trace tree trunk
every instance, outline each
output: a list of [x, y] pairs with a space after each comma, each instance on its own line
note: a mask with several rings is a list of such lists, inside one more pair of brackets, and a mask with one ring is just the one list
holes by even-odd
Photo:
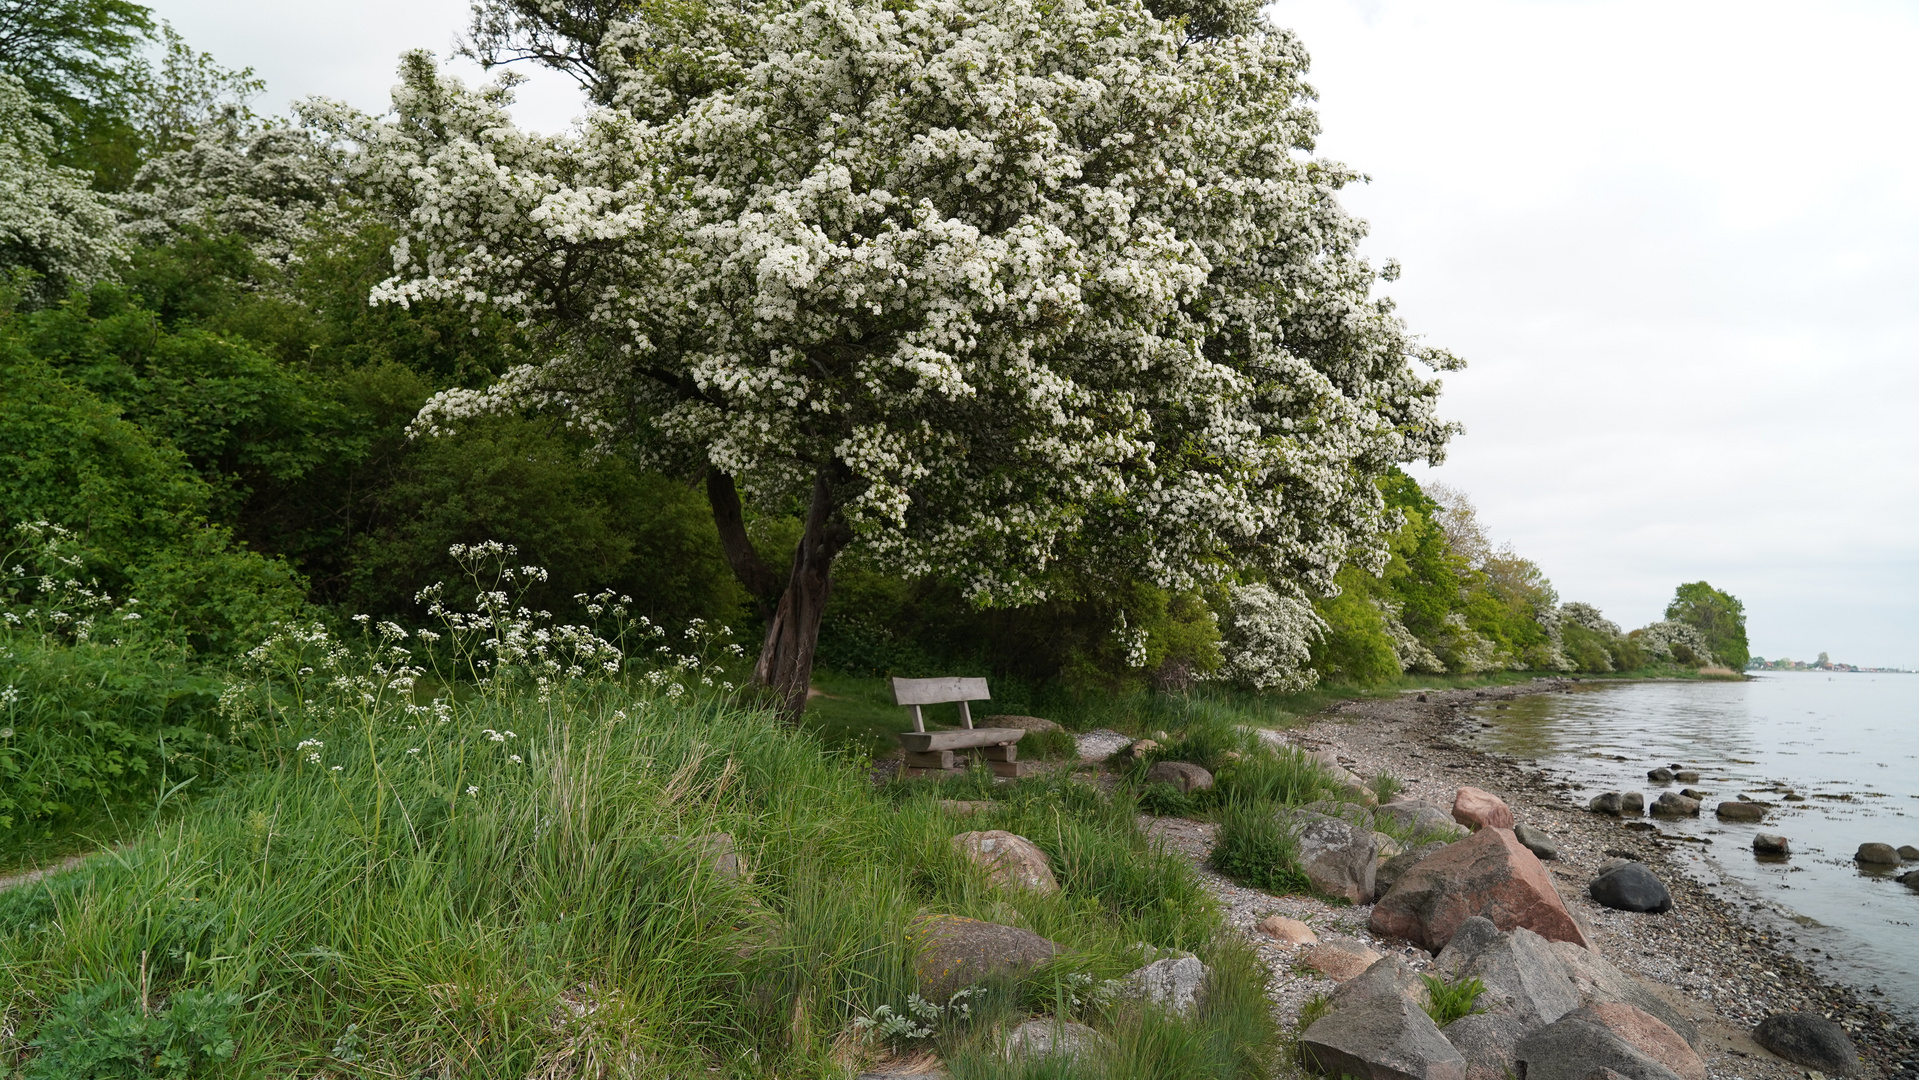
[[769, 691], [777, 699], [788, 722], [797, 722], [805, 708], [822, 616], [830, 591], [832, 562], [853, 538], [849, 527], [837, 518], [827, 474], [823, 469], [817, 477], [805, 528], [794, 554], [792, 569], [768, 625], [762, 651], [754, 671], [753, 684]]
[[771, 622], [787, 582], [765, 562], [750, 539], [744, 524], [743, 508], [732, 475], [716, 470], [709, 470], [706, 477], [707, 494], [721, 541], [723, 553], [736, 577], [752, 597], [761, 617]]

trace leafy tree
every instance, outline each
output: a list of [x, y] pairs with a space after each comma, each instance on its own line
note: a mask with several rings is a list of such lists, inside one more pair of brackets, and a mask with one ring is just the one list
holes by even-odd
[[1743, 604], [1733, 596], [1714, 588], [1704, 581], [1679, 585], [1665, 612], [1666, 618], [1693, 626], [1703, 634], [1714, 658], [1721, 664], [1737, 671], [1744, 670], [1750, 658]]
[[[114, 133], [128, 134], [130, 126], [125, 115], [126, 72], [137, 64], [156, 27], [150, 9], [131, 0], [0, 0], [0, 71], [16, 79], [27, 96], [38, 103], [41, 120], [52, 127], [48, 136], [63, 150], [106, 143]], [[7, 118], [6, 128], [18, 122]]]
[[114, 219], [110, 206], [90, 188], [86, 174], [54, 161], [54, 135], [38, 114], [25, 83], [12, 75], [0, 74], [0, 272], [14, 271], [13, 301], [41, 302], [64, 295], [69, 288], [109, 276], [123, 251], [114, 234]]
[[[401, 274], [377, 295], [396, 304], [436, 298], [509, 313], [538, 336], [549, 362], [519, 369], [483, 393], [446, 392], [421, 413], [422, 430], [447, 433], [486, 411], [555, 407], [604, 444], [688, 479], [704, 477], [725, 552], [743, 584], [773, 610], [755, 676], [793, 711], [802, 707], [834, 560], [854, 545], [896, 574], [947, 577], [975, 604], [1031, 603], [1061, 580], [1146, 583], [1179, 594], [1243, 567], [1298, 595], [1327, 591], [1349, 552], [1383, 545], [1382, 500], [1372, 481], [1394, 462], [1439, 454], [1451, 430], [1432, 416], [1437, 384], [1414, 373], [1413, 360], [1450, 367], [1451, 357], [1421, 349], [1369, 288], [1377, 275], [1355, 252], [1363, 230], [1334, 200], [1354, 172], [1306, 157], [1316, 132], [1298, 41], [1270, 29], [1208, 38], [1201, 14], [1168, 23], [1132, 3], [942, 0], [909, 8], [871, 0], [740, 11], [740, 30], [675, 38], [678, 6], [620, 9], [618, 70], [603, 34], [594, 60], [615, 110], [594, 114], [577, 136], [543, 138], [516, 131], [503, 111], [505, 89], [468, 93], [417, 55], [406, 62], [397, 123], [338, 122], [367, 151], [363, 180], [406, 225]], [[804, 527], [786, 571], [765, 560], [747, 535], [741, 487], [752, 504], [796, 512]]]

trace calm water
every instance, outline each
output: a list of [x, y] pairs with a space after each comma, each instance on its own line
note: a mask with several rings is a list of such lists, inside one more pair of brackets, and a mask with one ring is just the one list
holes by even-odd
[[[1768, 920], [1784, 919], [1795, 948], [1830, 975], [1861, 990], [1919, 1022], [1919, 893], [1892, 879], [1918, 863], [1877, 872], [1860, 867], [1852, 857], [1861, 842], [1919, 845], [1919, 675], [1780, 672], [1742, 683], [1580, 684], [1571, 692], [1515, 698], [1507, 710], [1479, 707], [1476, 745], [1488, 751], [1535, 762], [1578, 788], [1581, 801], [1606, 790], [1645, 792], [1648, 805], [1661, 791], [1689, 786], [1648, 782], [1647, 769], [1678, 764], [1701, 771], [1696, 787], [1711, 794], [1700, 819], [1656, 819], [1664, 833], [1708, 839], [1710, 844], [1679, 843], [1673, 855]], [[1711, 812], [1719, 800], [1743, 796], [1775, 804], [1762, 825], [1722, 823]], [[1794, 854], [1784, 861], [1759, 861], [1751, 851], [1752, 836], [1759, 830], [1788, 836]], [[1789, 790], [1805, 797], [1803, 803], [1782, 800]]]

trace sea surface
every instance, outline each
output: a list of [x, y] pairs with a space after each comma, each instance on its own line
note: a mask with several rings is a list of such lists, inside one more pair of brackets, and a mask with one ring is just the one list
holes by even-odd
[[[1473, 743], [1481, 750], [1535, 763], [1573, 788], [1581, 802], [1603, 791], [1643, 791], [1649, 806], [1661, 791], [1691, 786], [1711, 793], [1698, 819], [1646, 818], [1670, 836], [1690, 838], [1674, 845], [1673, 858], [1763, 922], [1778, 924], [1794, 949], [1822, 972], [1919, 1024], [1919, 893], [1893, 879], [1919, 863], [1878, 869], [1857, 864], [1852, 856], [1864, 841], [1919, 846], [1919, 674], [1778, 672], [1739, 682], [1579, 683], [1568, 693], [1537, 694], [1475, 707]], [[1746, 797], [1774, 805], [1758, 825], [1720, 822], [1712, 812], [1720, 800]], [[1788, 836], [1793, 854], [1784, 860], [1761, 860], [1751, 850], [1753, 834], [1760, 831]], [[1700, 782], [1660, 784], [1647, 780], [1649, 769], [1676, 766], [1698, 769]]]

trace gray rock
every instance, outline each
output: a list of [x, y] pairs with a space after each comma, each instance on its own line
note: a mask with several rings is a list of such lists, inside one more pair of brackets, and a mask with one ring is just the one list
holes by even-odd
[[1698, 800], [1688, 798], [1675, 792], [1662, 792], [1651, 807], [1651, 813], [1656, 816], [1676, 817], [1681, 816], [1697, 816], [1701, 805]]
[[961, 989], [999, 977], [1015, 976], [1038, 967], [1053, 959], [1061, 951], [1056, 944], [1025, 929], [948, 915], [924, 916], [913, 922], [911, 936], [917, 952], [916, 969], [922, 993], [929, 1000], [943, 1001]]
[[1607, 792], [1593, 797], [1589, 803], [1589, 807], [1593, 812], [1613, 816], [1622, 816], [1622, 797], [1620, 792]]
[[1596, 1069], [1609, 1069], [1628, 1080], [1678, 1080], [1677, 1074], [1621, 1039], [1583, 1008], [1529, 1033], [1519, 1041], [1514, 1053], [1518, 1074], [1529, 1080], [1583, 1080]]
[[1184, 793], [1213, 787], [1214, 781], [1212, 774], [1205, 769], [1192, 763], [1175, 761], [1160, 761], [1151, 766], [1144, 777], [1147, 783], [1171, 783]]
[[1680, 790], [1680, 794], [1685, 797], [1693, 799], [1703, 804], [1711, 793], [1690, 787], [1685, 787]]
[[1753, 849], [1756, 854], [1770, 856], [1782, 856], [1790, 854], [1790, 843], [1787, 837], [1775, 834], [1761, 834], [1754, 835]]
[[1835, 1075], [1854, 1076], [1862, 1071], [1856, 1047], [1838, 1024], [1816, 1013], [1794, 1012], [1770, 1015], [1754, 1029], [1753, 1038], [1762, 1047], [1780, 1057], [1799, 1065]]
[[1626, 974], [1596, 953], [1568, 942], [1553, 942], [1550, 947], [1562, 962], [1584, 1006], [1614, 1002], [1628, 1004], [1661, 1020], [1696, 1049], [1700, 1044], [1700, 1035], [1696, 1026], [1663, 998], [1636, 979]]
[[1051, 1019], [1037, 1019], [1023, 1022], [1007, 1036], [1004, 1046], [1005, 1055], [1008, 1059], [1035, 1061], [1050, 1058], [1077, 1059], [1087, 1056], [1098, 1056], [1114, 1045], [1109, 1038], [1091, 1027], [1074, 1022]]
[[1185, 1015], [1200, 1003], [1210, 969], [1194, 956], [1157, 960], [1128, 974], [1121, 981], [1122, 995], [1152, 1004], [1176, 1015]]
[[1098, 729], [1076, 735], [1075, 740], [1078, 757], [1085, 762], [1102, 762], [1132, 744], [1132, 737], [1107, 729]]
[[1692, 770], [1675, 770], [1672, 775], [1674, 780], [1683, 784], [1690, 784], [1699, 782], [1701, 779], [1701, 775], [1698, 771]]
[[1524, 823], [1515, 826], [1515, 836], [1521, 844], [1542, 860], [1557, 858], [1558, 850], [1556, 842], [1547, 834]]
[[1551, 1023], [1581, 1006], [1580, 998], [1565, 967], [1546, 940], [1524, 927], [1501, 933], [1492, 921], [1476, 915], [1462, 923], [1436, 959], [1436, 968], [1452, 980], [1477, 976], [1485, 985], [1493, 1000], [1481, 999], [1486, 1010], [1516, 1017], [1527, 1029]]
[[1897, 853], [1903, 861], [1919, 861], [1919, 846], [1909, 845], [1902, 845], [1897, 849]]
[[953, 837], [951, 843], [959, 853], [984, 871], [990, 883], [997, 887], [1020, 888], [1043, 894], [1057, 893], [1060, 888], [1050, 866], [1050, 859], [1040, 848], [1028, 839], [1003, 830], [968, 831]]
[[1722, 801], [1716, 809], [1716, 814], [1723, 821], [1756, 822], [1763, 821], [1766, 815], [1766, 809], [1751, 803], [1736, 801]]
[[1377, 997], [1397, 997], [1424, 1009], [1427, 999], [1425, 985], [1418, 975], [1398, 956], [1385, 956], [1376, 961], [1361, 974], [1341, 984], [1331, 995], [1331, 1003], [1336, 1009]]
[[1301, 1055], [1327, 1075], [1366, 1080], [1466, 1080], [1467, 1061], [1445, 1038], [1422, 1007], [1395, 994], [1369, 997], [1336, 1007], [1307, 1028], [1300, 1038]]
[[1425, 834], [1451, 840], [1465, 836], [1468, 831], [1452, 819], [1450, 810], [1433, 803], [1420, 800], [1402, 798], [1378, 806], [1374, 812], [1380, 820], [1392, 822], [1399, 830], [1415, 838]]
[[1648, 781], [1658, 783], [1671, 783], [1675, 777], [1673, 770], [1663, 767], [1651, 769], [1647, 774]]
[[1426, 858], [1445, 848], [1447, 844], [1443, 841], [1433, 841], [1385, 860], [1378, 865], [1375, 875], [1375, 894], [1381, 896], [1389, 892], [1404, 874]]
[[1513, 1015], [1489, 1013], [1471, 1014], [1441, 1028], [1442, 1034], [1467, 1062], [1467, 1080], [1506, 1080], [1513, 1075], [1514, 1056], [1518, 1043], [1529, 1027]]
[[1896, 865], [1901, 861], [1897, 852], [1891, 845], [1880, 843], [1864, 843], [1858, 848], [1855, 858], [1856, 862], [1872, 865]]
[[1300, 863], [1313, 887], [1322, 893], [1342, 897], [1355, 904], [1369, 903], [1374, 895], [1377, 866], [1377, 854], [1371, 830], [1343, 820], [1310, 813], [1295, 814]]
[[1635, 817], [1642, 815], [1645, 811], [1645, 800], [1643, 794], [1636, 792], [1622, 793], [1621, 800], [1621, 811], [1624, 816]]
[[1672, 899], [1669, 890], [1650, 870], [1640, 863], [1627, 863], [1598, 877], [1589, 885], [1588, 892], [1592, 899], [1604, 906], [1618, 910], [1651, 913], [1663, 913], [1671, 909]]

